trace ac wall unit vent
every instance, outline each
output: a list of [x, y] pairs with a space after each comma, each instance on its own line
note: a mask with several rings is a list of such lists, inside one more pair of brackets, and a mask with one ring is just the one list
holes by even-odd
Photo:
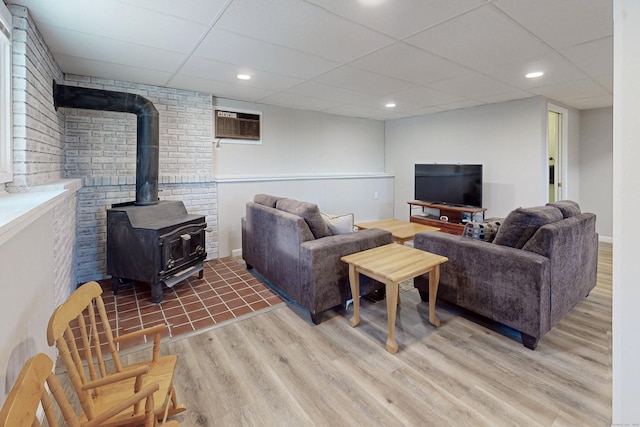
[[231, 111], [215, 110], [215, 138], [222, 138], [248, 140], [261, 140], [261, 135], [260, 122], [261, 114], [256, 114]]

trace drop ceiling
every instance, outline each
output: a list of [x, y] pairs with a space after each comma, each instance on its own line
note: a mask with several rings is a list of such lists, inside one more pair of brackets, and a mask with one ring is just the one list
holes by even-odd
[[[580, 110], [612, 106], [613, 78], [613, 25], [612, 0], [208, 0], [8, 0], [27, 7], [58, 65], [66, 73], [205, 92], [218, 97], [381, 120], [387, 120], [524, 98], [539, 95]], [[544, 70], [545, 76], [526, 80], [525, 72]], [[252, 80], [242, 81], [235, 77], [240, 73], [251, 74]], [[397, 105], [392, 109], [384, 107], [390, 101]]]

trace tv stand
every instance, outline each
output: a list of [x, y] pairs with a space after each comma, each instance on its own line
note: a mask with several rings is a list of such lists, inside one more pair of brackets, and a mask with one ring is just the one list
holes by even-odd
[[[472, 217], [478, 213], [482, 213], [483, 219], [486, 208], [471, 207], [448, 204], [419, 201], [409, 201], [410, 222], [412, 222], [435, 227], [439, 227], [441, 232], [458, 235], [462, 235], [465, 225], [462, 221], [463, 213], [467, 213]], [[415, 206], [421, 207], [424, 213], [424, 208], [438, 209], [439, 216], [413, 215], [412, 211]], [[440, 221], [440, 216], [447, 216], [448, 222]]]

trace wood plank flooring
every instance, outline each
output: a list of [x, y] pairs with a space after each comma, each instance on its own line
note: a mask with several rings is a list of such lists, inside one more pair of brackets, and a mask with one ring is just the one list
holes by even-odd
[[[249, 318], [232, 322], [194, 336], [164, 343], [162, 352], [179, 354], [175, 386], [180, 401], [188, 404], [188, 411], [174, 418], [183, 426], [548, 426], [609, 426], [611, 422], [611, 244], [601, 244], [599, 253], [598, 286], [566, 318], [542, 339], [535, 351], [528, 350], [519, 341], [519, 334], [452, 306], [438, 303], [437, 310], [442, 323], [438, 329], [428, 323], [428, 305], [420, 301], [417, 290], [404, 286], [396, 325], [399, 350], [394, 356], [385, 351], [386, 331], [385, 302], [372, 303], [362, 299], [361, 324], [355, 328], [348, 326], [353, 307], [343, 312], [329, 312], [321, 325], [313, 326], [306, 312], [294, 304], [287, 304]], [[140, 351], [126, 355], [127, 363], [140, 358]]]

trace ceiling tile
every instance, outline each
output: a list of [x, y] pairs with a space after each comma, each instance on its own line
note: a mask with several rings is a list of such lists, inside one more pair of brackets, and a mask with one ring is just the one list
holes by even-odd
[[117, 63], [121, 65], [151, 69], [174, 73], [187, 58], [187, 55], [141, 45], [68, 30], [57, 27], [52, 27], [46, 24], [40, 24], [39, 28], [42, 34], [46, 38], [49, 48], [55, 55], [60, 54], [73, 57], [112, 63]]
[[303, 51], [335, 61], [344, 62], [378, 49], [393, 42], [393, 39], [328, 12], [314, 5], [298, 0], [246, 0], [233, 2], [217, 24], [218, 28], [282, 46]]
[[415, 103], [425, 107], [441, 105], [465, 100], [465, 99], [457, 95], [440, 91], [426, 87], [418, 86], [393, 94], [393, 97], [401, 101], [407, 101]]
[[368, 4], [364, 1], [326, 0], [306, 0], [328, 10], [370, 28], [381, 32], [398, 39], [403, 38], [458, 15], [479, 5], [484, 4], [484, 0], [419, 0], [385, 1]]
[[427, 83], [458, 75], [469, 73], [468, 69], [459, 65], [405, 43], [399, 42], [353, 61], [350, 65], [390, 77], [420, 84]]
[[225, 10], [229, 0], [209, 0], [205, 1], [199, 0], [182, 0], [178, 1], [172, 0], [118, 0], [137, 7], [151, 10], [183, 19], [207, 25]]
[[360, 92], [356, 92], [343, 88], [328, 85], [314, 81], [307, 81], [284, 91], [296, 95], [325, 99], [331, 99], [341, 103], [364, 102], [370, 102], [374, 97]]
[[430, 88], [469, 99], [480, 99], [488, 96], [492, 96], [514, 92], [515, 88], [478, 73], [472, 73], [467, 75], [443, 80], [429, 84]]
[[179, 74], [172, 77], [168, 84], [169, 86], [181, 89], [190, 90], [206, 93], [210, 93], [214, 96], [224, 98], [234, 99], [242, 101], [257, 101], [265, 97], [272, 95], [276, 91], [248, 86], [240, 86], [226, 82], [218, 81]]
[[510, 92], [502, 94], [495, 95], [491, 95], [483, 97], [478, 98], [478, 101], [489, 104], [493, 103], [497, 103], [527, 98], [532, 96], [532, 94], [528, 92], [524, 91], [513, 91], [515, 92]]
[[[234, 65], [206, 59], [198, 57], [191, 57], [184, 65], [178, 73], [183, 76], [190, 76], [235, 84], [239, 86], [246, 86], [279, 91], [300, 83], [304, 80], [301, 79], [263, 71], [258, 71]], [[240, 81], [235, 77], [240, 73], [247, 73], [251, 75], [253, 79], [246, 81]]]
[[572, 100], [583, 98], [598, 97], [610, 95], [604, 88], [595, 82], [589, 79], [586, 79], [559, 85], [553, 85], [534, 88], [530, 90], [533, 93], [544, 96], [551, 99], [561, 100], [567, 103]]
[[209, 33], [193, 54], [196, 56], [251, 68], [256, 70], [260, 70], [302, 78], [311, 78], [336, 67], [340, 64], [314, 55], [272, 44], [259, 40], [220, 30], [214, 29]]
[[[542, 86], [547, 86], [587, 78], [587, 75], [569, 61], [559, 54], [554, 52], [533, 58], [508, 64], [504, 64], [498, 67], [482, 69], [483, 73], [503, 82], [518, 88], [526, 90], [532, 88]], [[525, 74], [536, 71], [542, 71], [545, 73], [543, 77], [529, 79], [525, 77]]]
[[343, 66], [327, 73], [313, 80], [329, 85], [370, 94], [375, 95], [382, 96], [398, 92], [412, 86], [411, 84], [405, 81], [394, 79], [353, 67], [347, 66]]
[[611, 107], [613, 102], [613, 98], [610, 94], [606, 96], [593, 97], [576, 99], [568, 102], [567, 104], [572, 107], [580, 110], [589, 109]]
[[323, 111], [326, 109], [340, 106], [342, 103], [330, 100], [310, 97], [287, 93], [280, 92], [261, 99], [261, 102], [294, 108], [314, 110], [319, 111]]
[[120, 64], [109, 63], [89, 60], [59, 54], [55, 56], [56, 61], [62, 70], [69, 74], [74, 74], [84, 76], [89, 76], [122, 81], [142, 83], [150, 85], [161, 86], [166, 86], [171, 73], [145, 68], [133, 67]]
[[[206, 26], [172, 16], [122, 3], [115, 5], [113, 1], [107, 0], [91, 0], [91, 7], [87, 7], [86, 0], [59, 0], [53, 1], [31, 0], [21, 0], [21, 3], [29, 9], [38, 25], [41, 23], [74, 31], [157, 48], [180, 53], [190, 53], [194, 45], [202, 36], [207, 29]], [[33, 3], [36, 7], [30, 7]]]
[[479, 67], [492, 67], [533, 57], [549, 52], [550, 48], [513, 22], [489, 6], [484, 6], [408, 38], [406, 42], [455, 62], [472, 68]]
[[595, 77], [609, 75], [613, 74], [613, 35], [602, 39], [596, 40], [561, 50], [561, 53], [584, 71], [588, 76]]
[[538, 37], [556, 49], [559, 49], [602, 38], [613, 34], [613, 5], [611, 0], [521, 0], [495, 0], [492, 4], [514, 19]]

